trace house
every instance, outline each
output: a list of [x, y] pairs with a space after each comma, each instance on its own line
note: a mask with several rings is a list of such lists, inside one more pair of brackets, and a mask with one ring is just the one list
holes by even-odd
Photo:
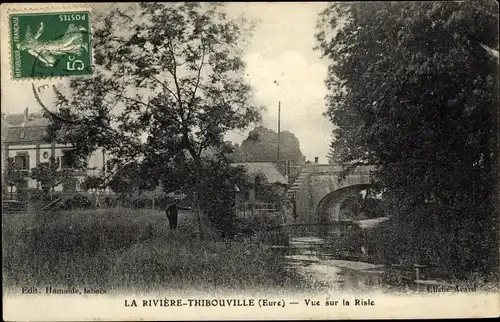
[[233, 163], [233, 166], [240, 166], [244, 167], [247, 171], [247, 173], [255, 177], [255, 176], [260, 175], [264, 177], [269, 184], [285, 185], [284, 186], [288, 185], [288, 179], [278, 168], [274, 163], [270, 162], [246, 162], [244, 163]]
[[[82, 182], [86, 176], [95, 174], [105, 169], [105, 156], [103, 152], [99, 151], [93, 154], [88, 160], [88, 170], [76, 170], [72, 169], [68, 152], [72, 150], [71, 145], [59, 144], [51, 141], [46, 138], [48, 125], [50, 121], [41, 114], [34, 113], [30, 114], [27, 107], [24, 114], [2, 114], [2, 140], [1, 145], [2, 151], [2, 174], [9, 158], [13, 158], [15, 166], [20, 171], [25, 174], [25, 179], [18, 188], [39, 188], [37, 182], [29, 177], [29, 172], [39, 164], [45, 162], [49, 162], [51, 157], [55, 158], [59, 163], [59, 170], [65, 169], [72, 170], [71, 174], [77, 178], [77, 184], [76, 189], [79, 190], [78, 183]], [[62, 183], [54, 188], [57, 192], [63, 190]], [[2, 186], [5, 186], [3, 180], [2, 176]]]
[[[285, 195], [288, 184], [288, 180], [287, 176], [283, 174], [275, 164], [271, 162], [247, 162], [245, 163], [233, 163], [232, 166], [242, 166], [254, 180], [254, 188], [249, 191], [242, 191], [236, 187], [236, 194], [235, 198], [237, 208], [246, 215], [247, 212], [255, 213], [264, 212], [281, 212], [279, 198]], [[261, 183], [259, 179], [264, 179]]]

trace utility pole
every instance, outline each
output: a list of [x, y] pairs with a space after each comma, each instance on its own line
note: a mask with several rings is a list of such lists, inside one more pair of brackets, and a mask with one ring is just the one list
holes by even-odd
[[278, 123], [277, 140], [277, 162], [281, 161], [280, 160], [280, 120], [281, 108], [281, 104], [279, 100], [278, 111]]

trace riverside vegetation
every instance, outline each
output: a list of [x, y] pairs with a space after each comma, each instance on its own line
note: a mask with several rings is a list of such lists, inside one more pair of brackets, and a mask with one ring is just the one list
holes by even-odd
[[166, 290], [173, 291], [203, 290], [208, 292], [230, 290], [301, 290], [306, 286], [299, 276], [285, 270], [284, 263], [275, 253], [248, 237], [238, 238], [230, 242], [224, 241], [208, 223], [204, 223], [204, 240], [199, 240], [196, 235], [196, 216], [188, 212], [181, 212], [178, 231], [169, 231], [164, 212], [150, 209], [107, 208], [97, 209], [18, 214], [5, 216], [3, 224], [3, 277], [5, 289], [16, 290], [26, 286], [43, 288], [48, 285], [56, 287], [99, 287], [110, 293], [124, 290], [142, 292]]

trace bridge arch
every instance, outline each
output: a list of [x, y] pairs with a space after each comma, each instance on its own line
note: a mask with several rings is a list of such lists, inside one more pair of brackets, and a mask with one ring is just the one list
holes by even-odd
[[345, 199], [356, 192], [363, 190], [371, 186], [370, 173], [375, 168], [370, 166], [361, 166], [345, 176], [342, 176], [342, 167], [334, 165], [328, 165], [314, 164], [303, 168], [301, 173], [296, 181], [292, 184], [289, 192], [292, 196], [296, 206], [297, 218], [299, 222], [306, 223], [319, 223], [324, 222], [324, 216], [327, 215], [329, 220], [336, 221], [340, 219], [340, 208]]
[[363, 184], [356, 184], [347, 186], [333, 191], [325, 195], [319, 202], [316, 208], [316, 216], [321, 222], [336, 221], [340, 220], [341, 208], [344, 201], [350, 196], [354, 195], [359, 192], [372, 186], [371, 184]]

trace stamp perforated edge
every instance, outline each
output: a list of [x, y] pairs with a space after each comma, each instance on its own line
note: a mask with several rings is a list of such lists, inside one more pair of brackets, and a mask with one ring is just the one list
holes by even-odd
[[32, 5], [28, 6], [17, 4], [14, 5], [10, 4], [1, 4], [1, 16], [3, 27], [8, 31], [7, 44], [9, 72], [10, 80], [16, 82], [49, 81], [59, 81], [76, 78], [90, 78], [94, 75], [76, 75], [60, 76], [40, 77], [18, 78], [13, 78], [12, 61], [12, 43], [10, 35], [10, 14], [23, 14], [50, 13], [52, 12], [57, 13], [62, 11], [66, 11], [70, 12], [75, 11], [89, 11], [89, 32], [90, 36], [89, 40], [91, 49], [90, 56], [91, 63], [93, 67], [93, 72], [95, 69], [94, 52], [92, 35], [93, 29], [92, 23], [93, 15], [93, 6], [86, 4], [82, 6], [78, 4], [68, 5], [45, 5], [43, 4], [35, 6]]

